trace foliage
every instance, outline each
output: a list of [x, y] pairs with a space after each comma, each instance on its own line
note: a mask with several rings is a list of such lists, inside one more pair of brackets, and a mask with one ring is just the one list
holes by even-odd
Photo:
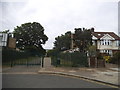
[[103, 57], [109, 56], [109, 54], [107, 53], [100, 53], [100, 51], [97, 51], [97, 59], [106, 59]]
[[15, 45], [20, 49], [25, 49], [29, 47], [38, 50], [36, 49], [42, 50], [43, 49], [41, 44], [45, 44], [45, 43], [48, 39], [48, 38], [44, 33], [44, 29], [39, 23], [35, 22], [31, 23], [27, 23], [23, 24], [20, 26], [18, 26], [15, 28], [13, 34], [14, 32], [14, 36], [16, 39], [17, 44]]
[[84, 67], [88, 66], [87, 57], [85, 53], [80, 52], [76, 52], [72, 53], [60, 53], [56, 58], [55, 56], [53, 57], [52, 58], [53, 63], [52, 61], [53, 65], [56, 65], [58, 59], [60, 59], [60, 63], [61, 61], [63, 62], [59, 64], [62, 66], [66, 65], [65, 64], [65, 62], [67, 66], [71, 65], [73, 67]]
[[92, 45], [88, 47], [88, 53], [90, 57], [94, 56], [95, 58], [97, 55], [96, 46], [94, 45]]
[[47, 53], [48, 58], [49, 57], [56, 56], [60, 53], [57, 49], [51, 49], [53, 50], [49, 50]]
[[9, 33], [9, 30], [5, 30], [3, 31], [1, 32], [3, 33]]
[[28, 52], [33, 56], [41, 56], [45, 55], [46, 51], [46, 50], [41, 47], [42, 48], [34, 47], [36, 46], [31, 47], [29, 46], [25, 48], [25, 51]]
[[91, 32], [92, 32], [94, 28], [88, 29], [82, 28], [84, 29], [79, 28], [75, 28], [74, 42], [79, 49], [80, 52], [85, 52], [87, 48], [88, 45], [92, 45], [92, 37]]
[[[71, 49], [71, 32], [68, 32], [64, 34], [66, 35], [62, 35], [55, 38], [54, 47], [55, 45], [54, 50], [48, 52], [48, 55], [52, 56], [52, 64], [55, 65], [56, 65], [56, 64], [59, 58], [64, 64], [64, 62], [68, 62], [73, 66], [88, 66], [87, 58], [86, 54], [85, 54], [88, 48], [88, 46], [92, 45], [92, 36], [91, 34], [94, 29], [95, 28], [87, 29], [83, 28], [83, 30], [80, 28], [76, 29], [78, 28], [75, 28], [75, 34], [73, 36], [73, 40], [76, 46], [79, 48], [80, 52], [76, 52], [70, 53], [69, 52], [63, 53], [61, 52], [63, 51]], [[93, 53], [94, 49], [94, 48], [91, 47], [90, 50], [91, 50], [91, 54], [94, 54], [95, 54], [95, 52]], [[62, 63], [59, 64], [63, 65]]]
[[59, 50], [57, 51], [62, 51], [70, 49], [71, 45], [71, 32], [69, 31], [64, 34], [66, 35], [62, 35], [55, 38], [54, 46], [56, 46], [53, 48]]
[[109, 62], [110, 56], [103, 56], [103, 59], [107, 62]]
[[112, 56], [109, 62], [115, 64], [119, 64], [120, 62], [120, 51], [119, 51], [115, 53], [114, 52], [113, 57]]

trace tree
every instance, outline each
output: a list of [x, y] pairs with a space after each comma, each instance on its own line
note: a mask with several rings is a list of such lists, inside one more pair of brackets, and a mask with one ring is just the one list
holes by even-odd
[[80, 28], [75, 28], [74, 42], [77, 47], [78, 47], [80, 52], [86, 52], [87, 47], [90, 45], [92, 45], [92, 37], [91, 32], [92, 32], [94, 28], [88, 29], [82, 28], [84, 29]]
[[3, 33], [9, 33], [10, 30], [5, 30], [3, 31], [1, 32]]
[[90, 57], [96, 57], [97, 56], [97, 52], [96, 47], [95, 45], [92, 45], [88, 47], [88, 53]]
[[23, 24], [20, 26], [18, 26], [15, 28], [13, 34], [14, 32], [14, 36], [16, 39], [16, 46], [20, 49], [30, 49], [28, 48], [33, 49], [31, 48], [36, 49], [43, 50], [42, 45], [42, 44], [46, 44], [45, 43], [48, 39], [48, 38], [44, 33], [44, 28], [41, 26], [42, 25], [36, 22], [32, 22], [34, 23], [27, 23]]
[[62, 35], [55, 38], [54, 46], [56, 47], [53, 47], [59, 51], [62, 51], [70, 49], [71, 45], [71, 32], [69, 31], [65, 33], [65, 35], [62, 34]]

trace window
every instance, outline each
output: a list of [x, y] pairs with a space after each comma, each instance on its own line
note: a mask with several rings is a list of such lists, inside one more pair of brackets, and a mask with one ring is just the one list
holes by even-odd
[[105, 53], [109, 52], [107, 51], [109, 50], [105, 50]]
[[110, 45], [111, 43], [111, 41], [109, 39], [107, 42], [107, 45]]
[[104, 45], [107, 45], [107, 41], [105, 39], [104, 41]]
[[108, 46], [110, 44], [108, 41]]
[[101, 39], [100, 45], [104, 45], [104, 41], [102, 40]]
[[104, 50], [103, 52], [105, 53], [109, 53], [109, 50]]
[[104, 45], [111, 45], [111, 41], [109, 40], [101, 40], [101, 43], [99, 44]]
[[98, 36], [101, 36], [101, 34], [98, 34]]
[[2, 37], [0, 37], [0, 42], [2, 42]]
[[117, 39], [116, 44], [116, 46], [119, 46], [119, 41]]
[[109, 53], [107, 54], [112, 55], [112, 50], [101, 50], [102, 53]]

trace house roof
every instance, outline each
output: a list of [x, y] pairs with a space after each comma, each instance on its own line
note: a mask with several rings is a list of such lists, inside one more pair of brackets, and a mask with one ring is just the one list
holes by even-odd
[[92, 32], [92, 36], [93, 35], [97, 38], [99, 39], [105, 35], [106, 34], [108, 34], [114, 38], [116, 39], [114, 40], [120, 40], [120, 37], [113, 32]]

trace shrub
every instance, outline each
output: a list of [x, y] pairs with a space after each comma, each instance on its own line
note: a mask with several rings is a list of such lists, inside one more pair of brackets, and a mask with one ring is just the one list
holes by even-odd
[[52, 50], [50, 50], [47, 52], [47, 56], [50, 57], [56, 56], [61, 52], [55, 49]]
[[119, 51], [115, 53], [114, 53], [112, 58], [111, 56], [110, 63], [116, 64], [119, 64], [120, 60], [120, 51]]
[[[69, 52], [66, 52], [66, 53], [60, 53], [57, 56], [54, 56], [52, 57], [52, 61], [54, 63], [53, 65], [56, 65], [57, 64], [56, 62], [57, 62], [58, 59], [59, 57], [60, 61], [62, 61], [63, 63], [60, 63], [63, 67], [64, 65], [69, 66], [69, 65], [67, 65], [67, 64], [70, 64], [72, 67], [84, 67], [84, 66], [88, 66], [88, 61], [87, 61], [87, 57], [85, 53], [81, 53], [81, 52], [74, 52], [74, 53], [69, 53]], [[66, 63], [67, 63], [67, 64]]]
[[75, 53], [71, 53], [71, 57], [73, 64], [73, 66], [82, 66], [80, 67], [88, 66], [87, 57], [85, 53], [79, 52], [73, 52]]

